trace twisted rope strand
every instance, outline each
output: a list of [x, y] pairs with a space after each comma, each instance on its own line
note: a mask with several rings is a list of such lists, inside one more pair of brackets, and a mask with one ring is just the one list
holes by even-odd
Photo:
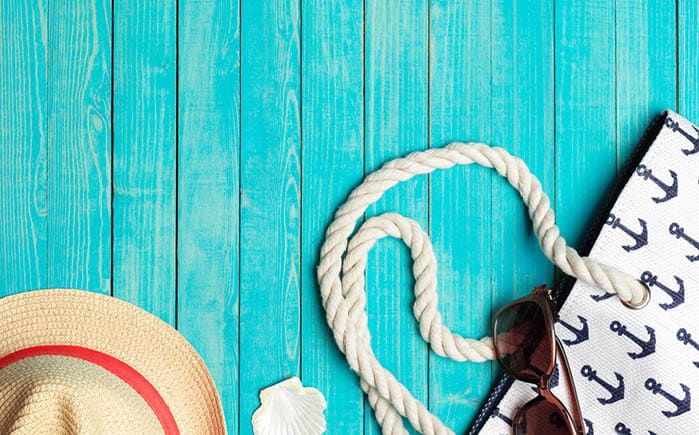
[[368, 175], [360, 185], [351, 192], [346, 202], [336, 210], [334, 219], [328, 227], [325, 240], [321, 248], [317, 274], [326, 318], [338, 346], [345, 355], [349, 365], [359, 375], [361, 388], [367, 395], [384, 434], [405, 434], [402, 417], [406, 418], [417, 431], [427, 434], [453, 434], [450, 430], [405, 388], [375, 357], [372, 350], [366, 307], [365, 274], [368, 253], [377, 241], [386, 237], [400, 238], [410, 249], [415, 280], [413, 312], [419, 324], [420, 334], [436, 354], [458, 361], [480, 362], [495, 359], [492, 338], [470, 339], [453, 333], [443, 325], [437, 306], [437, 264], [429, 237], [416, 222], [395, 213], [388, 213], [366, 220], [349, 241], [358, 220], [370, 205], [376, 201], [390, 188], [417, 175], [427, 174], [435, 170], [474, 163], [494, 169], [516, 189], [527, 206], [535, 234], [546, 257], [567, 274], [609, 293], [615, 293], [623, 301], [637, 304], [644, 299], [646, 288], [630, 275], [580, 255], [567, 245], [555, 223], [555, 215], [538, 179], [532, 175], [524, 162], [503, 149], [476, 143], [453, 143], [446, 147], [413, 153], [386, 163], [382, 168]]

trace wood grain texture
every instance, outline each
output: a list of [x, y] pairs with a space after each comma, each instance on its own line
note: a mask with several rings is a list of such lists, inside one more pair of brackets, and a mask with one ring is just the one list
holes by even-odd
[[47, 70], [48, 45], [47, 22], [47, 1], [0, 2], [0, 205], [0, 266], [3, 271], [0, 277], [0, 296], [45, 286], [47, 281], [47, 212], [46, 195], [47, 183], [46, 164], [48, 119]]
[[616, 80], [617, 158], [617, 171], [622, 169], [632, 151], [638, 143], [646, 126], [650, 124], [653, 118], [666, 109], [675, 109], [676, 105], [675, 82], [676, 78], [676, 24], [674, 2], [665, 0], [633, 0], [616, 3], [616, 22], [615, 26], [616, 44]]
[[343, 355], [339, 352], [326, 322], [316, 279], [316, 267], [324, 234], [336, 208], [343, 202], [351, 189], [362, 180], [364, 160], [364, 92], [363, 58], [364, 50], [362, 0], [349, 0], [334, 2], [316, 0], [303, 3], [302, 28], [302, 129], [303, 133], [302, 186], [302, 255], [301, 259], [302, 287], [302, 359], [302, 381], [319, 389], [324, 395], [328, 404], [326, 415], [329, 433], [363, 434], [363, 396], [356, 377], [349, 368]]
[[[177, 229], [177, 327], [201, 354], [209, 369], [220, 393], [229, 433], [238, 433], [239, 359], [239, 210], [240, 96], [239, 91], [240, 63], [240, 39], [239, 6], [237, 1], [213, 1], [180, 0], [178, 22], [178, 82]], [[247, 350], [252, 356], [260, 351]]]
[[258, 395], [260, 389], [292, 376], [300, 376], [300, 202], [300, 97], [300, 7], [298, 1], [281, 0], [266, 2], [243, 0], [242, 5], [241, 94], [241, 185], [240, 304], [241, 316], [240, 345], [242, 349], [258, 349], [240, 355], [240, 433], [251, 433], [251, 415], [259, 405]]
[[699, 122], [699, 64], [697, 60], [699, 56], [699, 4], [693, 0], [677, 0], [678, 26], [677, 41], [678, 51], [677, 55], [678, 75], [677, 91], [678, 99], [677, 105], [679, 112], [694, 122]]
[[614, 30], [615, 10], [604, 0], [577, 1], [556, 1], [555, 6], [555, 133], [556, 174], [554, 198], [558, 224], [563, 235], [572, 247], [578, 245], [606, 190], [615, 177], [617, 164], [616, 123], [615, 45]]
[[49, 2], [49, 78], [48, 97], [49, 101], [48, 158], [48, 287], [70, 287], [109, 293], [111, 289], [111, 82], [111, 2], [107, 0], [83, 0], [74, 2]]
[[[492, 97], [491, 134], [493, 144], [504, 147], [527, 162], [531, 172], [539, 178], [546, 192], [553, 192], [554, 170], [554, 53], [553, 4], [546, 2], [535, 4], [512, 0], [495, 0], [492, 5], [492, 47], [491, 60], [492, 76], [491, 93]], [[492, 199], [494, 212], [492, 221], [493, 315], [506, 304], [529, 293], [535, 286], [543, 284], [553, 285], [553, 267], [540, 250], [527, 210], [516, 191], [503, 178], [495, 181]]]
[[175, 236], [176, 206], [175, 202], [176, 116], [176, 5], [174, 0], [146, 3], [133, 0], [115, 0], [114, 5], [114, 47], [113, 190], [113, 294], [146, 309], [170, 324], [175, 326], [176, 293]]
[[[439, 307], [448, 328], [467, 337], [481, 336], [488, 333], [493, 292], [491, 287], [492, 271], [491, 247], [493, 242], [491, 222], [495, 217], [491, 195], [495, 175], [483, 167], [469, 166], [436, 172], [431, 178], [430, 229], [438, 264], [439, 294]], [[438, 148], [452, 141], [474, 141], [490, 143], [492, 134], [490, 85], [491, 81], [490, 57], [491, 53], [491, 1], [459, 2], [431, 1], [430, 17], [430, 144]], [[430, 354], [429, 407], [455, 432], [463, 433], [489, 390], [492, 377], [491, 363], [460, 363]]]
[[[365, 88], [366, 172], [377, 170], [385, 161], [428, 147], [427, 77], [428, 73], [428, 15], [427, 2], [407, 0], [398, 2], [366, 1], [366, 65]], [[413, 293], [412, 263], [408, 251], [401, 242], [389, 239], [381, 242], [370, 252], [366, 275], [368, 324], [376, 357], [389, 370], [410, 390], [413, 396], [426, 403], [428, 398], [428, 358], [427, 345], [422, 341], [411, 307], [415, 299]], [[426, 177], [420, 177], [390, 189], [385, 196], [367, 209], [367, 216], [373, 216], [388, 211], [398, 212], [417, 221], [426, 231], [428, 227], [428, 185]], [[365, 405], [365, 433], [381, 433], [368, 402]]]

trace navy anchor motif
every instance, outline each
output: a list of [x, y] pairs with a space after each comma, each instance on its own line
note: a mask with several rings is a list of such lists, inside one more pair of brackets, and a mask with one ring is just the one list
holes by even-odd
[[622, 224], [620, 218], [611, 213], [610, 213], [606, 221], [606, 225], [610, 225], [612, 229], [618, 228], [633, 238], [634, 242], [635, 243], [622, 246], [622, 248], [628, 252], [639, 249], [648, 244], [648, 234], [646, 221], [640, 218], [638, 220], [641, 226], [641, 233], [636, 233], [626, 226]]
[[662, 181], [652, 174], [652, 170], [645, 165], [639, 164], [636, 169], [636, 173], [645, 180], [650, 180], [660, 187], [664, 192], [664, 196], [654, 197], [651, 199], [656, 203], [661, 203], [669, 200], [677, 196], [678, 192], [678, 179], [677, 175], [673, 170], [669, 170], [670, 175], [672, 178], [672, 184], [667, 184]]
[[499, 418], [502, 420], [510, 426], [512, 426], [513, 422], [511, 418], [508, 417], [500, 412], [499, 408], [496, 407], [492, 412], [490, 418]]
[[598, 402], [604, 405], [610, 404], [618, 401], [624, 399], [624, 392], [625, 388], [624, 383], [624, 379], [622, 375], [614, 371], [618, 384], [616, 387], [601, 378], [597, 375], [597, 371], [592, 369], [591, 365], [586, 365], [582, 367], [581, 372], [582, 376], [601, 385], [606, 390], [610, 393], [610, 398], [597, 398]]
[[[693, 339], [690, 333], [684, 328], [680, 328], [677, 333], [677, 339], [685, 345], [690, 345], [699, 351], [699, 343]], [[697, 367], [699, 367], [699, 360], [692, 363]]]
[[575, 339], [563, 339], [562, 342], [568, 346], [571, 346], [585, 341], [589, 339], [589, 329], [587, 319], [579, 315], [578, 314], [578, 318], [582, 326], [579, 329], [559, 318], [557, 321], [560, 325], [567, 329], [575, 335]]
[[642, 348], [639, 352], [628, 352], [628, 355], [633, 359], [638, 359], [649, 355], [655, 352], [656, 344], [655, 330], [647, 325], [645, 327], [649, 335], [649, 339], [646, 341], [642, 340], [628, 331], [626, 326], [615, 320], [610, 323], [610, 330], [620, 336], [625, 336]]
[[658, 382], [653, 378], [648, 378], [645, 382], [645, 388], [650, 391], [655, 395], [660, 395], [668, 400], [675, 406], [675, 410], [671, 411], [661, 411], [668, 418], [674, 417], [685, 413], [690, 410], [691, 398], [689, 387], [684, 384], [680, 383], [680, 386], [684, 393], [684, 399], [679, 399], [666, 391], [662, 388], [662, 384]]
[[674, 132], [678, 132], [682, 135], [692, 144], [693, 148], [691, 149], [682, 149], [682, 152], [686, 155], [690, 155], [699, 152], [699, 129], [692, 125], [692, 127], [697, 134], [697, 138], [693, 136], [686, 131], [680, 128], [679, 122], [673, 120], [668, 116], [665, 121], [666, 126]]
[[594, 430], [592, 421], [591, 421], [587, 419], [583, 419], [586, 426], [587, 426], [587, 430], [586, 435], [594, 435]]
[[[685, 233], [684, 228], [677, 223], [672, 223], [669, 227], [669, 233], [674, 236], [678, 239], [683, 239], [693, 246], [695, 249], [699, 250], [699, 241], [691, 237]], [[690, 262], [694, 262], [699, 260], [699, 255], [686, 255], [686, 257]]]
[[645, 283], [650, 287], [656, 287], [666, 293], [672, 298], [672, 302], [659, 304], [659, 306], [665, 310], [671, 309], [685, 302], [685, 292], [684, 283], [682, 279], [676, 276], [674, 276], [678, 286], [678, 290], [672, 290], [666, 285], [658, 281], [658, 277], [649, 271], [644, 271], [640, 277], [641, 281]]
[[613, 295], [614, 297], [614, 293], [602, 293], [604, 294], [599, 294], [591, 295], [591, 297], [593, 300], [597, 302], [611, 298]]

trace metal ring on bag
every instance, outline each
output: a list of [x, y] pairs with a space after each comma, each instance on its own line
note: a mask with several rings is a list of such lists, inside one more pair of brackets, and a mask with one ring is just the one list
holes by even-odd
[[645, 290], [644, 295], [642, 299], [639, 303], [635, 304], [620, 299], [621, 303], [628, 308], [635, 310], [639, 310], [645, 307], [649, 303], [651, 296], [650, 288], [645, 282], [638, 280], [643, 286]]

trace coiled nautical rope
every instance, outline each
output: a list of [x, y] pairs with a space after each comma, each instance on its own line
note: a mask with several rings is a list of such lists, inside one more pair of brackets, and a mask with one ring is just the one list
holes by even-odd
[[427, 434], [449, 434], [453, 433], [403, 386], [374, 356], [367, 320], [364, 274], [367, 263], [367, 254], [377, 240], [388, 236], [402, 239], [410, 249], [413, 265], [415, 302], [412, 310], [418, 322], [421, 335], [435, 353], [455, 360], [480, 362], [495, 359], [491, 337], [471, 339], [453, 333], [443, 325], [437, 306], [437, 265], [429, 237], [416, 222], [396, 213], [388, 213], [366, 220], [349, 241], [357, 223], [369, 206], [376, 201], [390, 188], [417, 175], [427, 174], [435, 170], [474, 163], [494, 169], [517, 190], [527, 206], [534, 230], [544, 254], [565, 273], [609, 293], [616, 293], [621, 300], [639, 306], [647, 295], [647, 289], [634, 277], [579, 254], [567, 245], [555, 223], [555, 215], [538, 179], [532, 175], [524, 162], [503, 149], [476, 143], [453, 143], [444, 148], [416, 152], [389, 162], [365, 178], [336, 212], [321, 249], [317, 273], [326, 318], [339, 348], [344, 353], [351, 368], [360, 378], [360, 385], [367, 396], [384, 434], [404, 434], [403, 418], [407, 419], [416, 431]]

